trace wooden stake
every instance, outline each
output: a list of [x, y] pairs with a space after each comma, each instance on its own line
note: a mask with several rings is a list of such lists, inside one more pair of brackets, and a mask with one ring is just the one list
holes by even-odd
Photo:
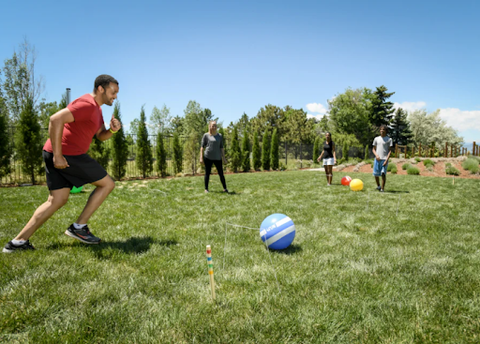
[[212, 297], [213, 300], [215, 300], [215, 284], [214, 279], [213, 264], [211, 252], [211, 246], [207, 244], [206, 249], [207, 259], [208, 267], [208, 271], [210, 278], [210, 282]]

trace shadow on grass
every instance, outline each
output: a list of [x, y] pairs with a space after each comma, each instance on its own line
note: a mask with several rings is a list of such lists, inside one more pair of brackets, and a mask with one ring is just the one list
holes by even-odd
[[409, 191], [397, 190], [388, 190], [388, 189], [383, 192], [385, 193], [397, 194], [402, 193], [410, 193]]
[[76, 241], [69, 243], [56, 243], [47, 247], [47, 249], [59, 249], [67, 247], [77, 247], [81, 246], [92, 250], [98, 258], [105, 258], [101, 251], [113, 249], [128, 254], [140, 254], [148, 251], [153, 244], [164, 246], [175, 246], [178, 242], [175, 240], [165, 240], [157, 241], [150, 237], [133, 237], [123, 241], [103, 241], [97, 245], [92, 245], [84, 244], [76, 240]]
[[283, 250], [277, 250], [269, 249], [270, 252], [274, 253], [291, 255], [302, 251], [303, 250], [301, 246], [293, 244]]
[[234, 195], [240, 195], [241, 193], [242, 192], [238, 193], [234, 191], [230, 191], [227, 193], [226, 193], [222, 191], [209, 191], [210, 194], [219, 194]]

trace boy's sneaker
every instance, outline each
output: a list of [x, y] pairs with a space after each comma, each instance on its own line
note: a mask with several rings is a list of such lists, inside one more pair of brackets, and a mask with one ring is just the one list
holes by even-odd
[[13, 241], [8, 242], [3, 249], [3, 253], [13, 253], [14, 251], [31, 250], [35, 250], [35, 249], [32, 244], [29, 243], [29, 240], [27, 240], [24, 244], [20, 245], [15, 245], [11, 242]]
[[383, 193], [384, 191], [384, 189], [379, 189], [381, 190], [379, 191]]
[[65, 231], [65, 235], [66, 235], [81, 241], [84, 243], [89, 244], [99, 244], [101, 240], [101, 239], [93, 235], [90, 231], [87, 225], [80, 229], [75, 229], [74, 225], [73, 224]]
[[376, 190], [377, 189], [379, 192], [381, 190], [381, 186], [377, 186]]

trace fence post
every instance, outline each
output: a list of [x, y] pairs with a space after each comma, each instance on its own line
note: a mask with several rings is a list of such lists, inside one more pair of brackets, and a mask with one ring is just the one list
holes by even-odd
[[476, 143], [474, 140], [472, 148], [472, 155], [477, 155], [475, 154], [476, 152]]
[[395, 157], [398, 158], [398, 145], [396, 142], [395, 147]]
[[287, 165], [287, 143], [285, 140], [285, 168]]
[[412, 146], [412, 158], [416, 157], [415, 156], [415, 146]]

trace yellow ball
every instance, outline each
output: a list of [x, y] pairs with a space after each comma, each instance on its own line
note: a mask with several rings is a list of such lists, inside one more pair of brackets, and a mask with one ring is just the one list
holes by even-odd
[[363, 188], [363, 182], [359, 179], [353, 179], [350, 183], [350, 189], [353, 191], [361, 191]]

